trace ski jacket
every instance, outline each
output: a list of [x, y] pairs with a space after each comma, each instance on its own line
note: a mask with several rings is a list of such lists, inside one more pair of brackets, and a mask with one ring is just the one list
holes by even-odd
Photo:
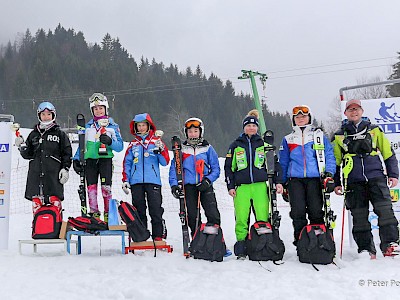
[[[347, 153], [353, 160], [353, 167], [349, 174], [348, 183], [365, 182], [372, 178], [383, 177], [387, 176], [393, 178], [399, 178], [399, 173], [398, 162], [389, 140], [378, 126], [371, 124], [369, 120], [362, 120], [360, 124], [356, 127], [353, 122], [345, 122], [340, 129], [335, 133], [332, 141], [334, 150], [334, 154], [336, 159], [337, 171], [335, 175], [335, 186], [341, 186], [340, 173], [340, 167], [344, 161], [344, 157]], [[385, 165], [386, 173], [384, 170], [380, 156], [382, 157]]]
[[[92, 119], [86, 124], [85, 129], [85, 152], [84, 159], [92, 159], [113, 158], [114, 156], [113, 151], [119, 152], [123, 150], [123, 142], [118, 124], [109, 116], [109, 123], [107, 127], [105, 127], [106, 133], [112, 140], [112, 145], [106, 145], [107, 153], [106, 155], [99, 155], [98, 151], [101, 145], [100, 139], [101, 126], [96, 122]], [[79, 160], [79, 150], [79, 146], [72, 160]]]
[[[184, 184], [196, 184], [201, 182], [200, 176], [199, 169], [196, 168], [196, 164], [200, 161], [204, 161], [204, 167], [202, 171], [202, 179], [208, 178], [212, 183], [218, 179], [220, 174], [220, 168], [219, 163], [218, 156], [216, 152], [212, 146], [204, 139], [202, 142], [196, 145], [190, 145], [187, 141], [183, 142], [182, 147], [182, 158], [183, 176], [183, 180]], [[169, 174], [169, 183], [171, 187], [178, 184], [176, 174], [175, 159], [173, 159], [170, 167]]]
[[[156, 128], [149, 115], [147, 114], [136, 115], [132, 121], [130, 127], [134, 138], [130, 143], [126, 151], [123, 163], [122, 181], [127, 182], [131, 185], [142, 183], [147, 183], [156, 184], [161, 186], [160, 170], [159, 165], [166, 166], [170, 160], [167, 146], [162, 141], [161, 138], [154, 135]], [[142, 138], [140, 135], [136, 134], [135, 125], [136, 122], [143, 122], [142, 117], [149, 123], [150, 129], [146, 137]], [[154, 153], [154, 151], [159, 148], [154, 144], [159, 140], [163, 143], [164, 147], [163, 151], [159, 153]]]
[[[243, 184], [248, 184], [258, 182], [266, 182], [268, 179], [266, 165], [266, 159], [264, 147], [264, 142], [258, 133], [249, 137], [243, 133], [230, 145], [226, 156], [224, 168], [225, 172], [225, 182], [226, 180], [228, 190], [232, 189]], [[274, 179], [275, 183], [282, 183], [281, 174], [281, 168], [279, 162], [276, 161], [275, 166], [275, 174]]]
[[[39, 124], [35, 126], [26, 139], [26, 146], [20, 147], [20, 151], [22, 158], [30, 160], [25, 195], [25, 199], [32, 200], [32, 197], [40, 195], [39, 185], [43, 184], [43, 196], [56, 196], [62, 200], [64, 199], [63, 190], [63, 186], [59, 181], [59, 171], [63, 168], [69, 170], [71, 164], [72, 148], [67, 134], [60, 129], [59, 125], [55, 124], [47, 130], [39, 130]], [[42, 178], [39, 176], [43, 174]]]
[[[298, 126], [293, 126], [293, 132], [287, 135], [283, 139], [279, 151], [279, 159], [282, 169], [283, 182], [286, 182], [290, 178], [313, 178], [320, 177], [316, 152], [314, 148], [314, 136], [315, 126], [307, 125], [303, 129]], [[332, 146], [328, 138], [324, 135], [323, 139], [325, 156], [325, 171], [335, 175], [336, 164]]]

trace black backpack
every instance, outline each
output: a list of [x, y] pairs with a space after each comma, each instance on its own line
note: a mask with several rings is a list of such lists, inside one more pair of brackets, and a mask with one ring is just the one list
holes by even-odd
[[126, 202], [121, 201], [118, 209], [120, 215], [122, 219], [127, 225], [127, 230], [130, 236], [134, 242], [141, 242], [145, 241], [150, 238], [150, 233], [146, 226], [141, 221], [136, 208], [132, 205]]
[[95, 234], [99, 231], [109, 230], [108, 229], [108, 224], [105, 222], [99, 219], [92, 216], [80, 216], [75, 218], [73, 217], [69, 217], [68, 220], [69, 225], [78, 230], [93, 234]]
[[332, 263], [335, 255], [335, 245], [332, 230], [327, 230], [325, 224], [317, 224], [315, 225], [308, 225], [303, 228], [300, 234], [297, 246], [297, 253], [300, 262], [314, 264], [328, 264]]
[[45, 204], [38, 209], [34, 215], [34, 218], [32, 224], [32, 239], [58, 239], [61, 227], [62, 221], [62, 216], [59, 208], [51, 204]]
[[211, 261], [215, 261], [219, 262], [223, 261], [223, 258], [226, 253], [226, 247], [221, 227], [217, 224], [203, 223], [196, 231], [192, 241], [189, 249], [191, 256], [197, 259], [201, 259]]
[[284, 242], [280, 239], [278, 230], [273, 229], [269, 222], [255, 222], [251, 227], [248, 237], [247, 242], [247, 253], [250, 260], [257, 261], [275, 261], [282, 260], [285, 250]]

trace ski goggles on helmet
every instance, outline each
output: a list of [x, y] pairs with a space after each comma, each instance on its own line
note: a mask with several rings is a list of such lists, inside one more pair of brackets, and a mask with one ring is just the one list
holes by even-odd
[[308, 106], [303, 105], [299, 105], [294, 107], [292, 112], [294, 116], [295, 116], [301, 113], [301, 114], [306, 115], [308, 115], [310, 112], [310, 110]]
[[95, 93], [89, 98], [89, 102], [91, 103], [96, 102], [100, 102], [107, 101], [106, 95], [105, 97], [103, 94], [99, 93]]
[[200, 128], [201, 126], [201, 122], [198, 120], [191, 120], [185, 123], [185, 127], [188, 129], [192, 127]]
[[37, 111], [38, 114], [46, 110], [47, 110], [51, 112], [55, 112], [56, 111], [54, 106], [49, 102], [43, 102], [38, 106]]

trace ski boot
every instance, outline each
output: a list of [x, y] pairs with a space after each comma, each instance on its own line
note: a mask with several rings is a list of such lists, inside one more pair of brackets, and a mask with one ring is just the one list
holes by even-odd
[[92, 213], [93, 212], [89, 213], [89, 216], [99, 219], [100, 219], [101, 215], [101, 213], [99, 212], [94, 212]]
[[392, 242], [392, 244], [391, 242], [387, 248], [386, 248], [385, 252], [383, 252], [384, 257], [395, 257], [400, 254], [400, 247], [398, 243]]
[[104, 222], [108, 223], [108, 212], [104, 212]]

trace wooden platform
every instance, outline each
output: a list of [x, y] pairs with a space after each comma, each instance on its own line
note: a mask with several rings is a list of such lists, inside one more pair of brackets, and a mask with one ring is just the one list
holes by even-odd
[[173, 252], [173, 248], [172, 246], [167, 244], [166, 241], [147, 241], [143, 242], [131, 242], [129, 246], [130, 247], [125, 247], [125, 254], [128, 254], [128, 252], [134, 253], [135, 250], [153, 250], [157, 249], [161, 250], [165, 250], [169, 253]]

